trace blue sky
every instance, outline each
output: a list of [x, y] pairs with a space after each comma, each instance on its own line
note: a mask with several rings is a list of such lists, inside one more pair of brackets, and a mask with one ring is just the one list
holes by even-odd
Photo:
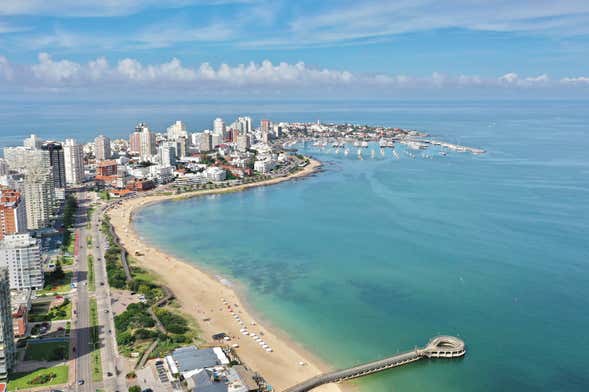
[[407, 94], [429, 96], [432, 91], [449, 97], [488, 94], [497, 97], [519, 95], [536, 97], [538, 89], [548, 96], [584, 97], [589, 89], [589, 1], [501, 0], [326, 1], [202, 0], [77, 0], [0, 0], [0, 94], [36, 92], [42, 96], [67, 92], [80, 96], [105, 93], [114, 86], [128, 85], [143, 90], [171, 94], [180, 90], [190, 95], [277, 94], [325, 95], [347, 93], [392, 96]]

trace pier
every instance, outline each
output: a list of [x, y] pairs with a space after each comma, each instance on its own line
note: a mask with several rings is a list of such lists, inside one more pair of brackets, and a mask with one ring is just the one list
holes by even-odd
[[286, 389], [284, 392], [306, 392], [325, 384], [332, 383], [336, 383], [361, 377], [417, 361], [426, 358], [456, 358], [464, 356], [466, 352], [465, 348], [465, 344], [461, 339], [451, 336], [439, 336], [432, 338], [425, 347], [402, 353], [391, 357], [345, 369], [332, 372], [317, 376]]

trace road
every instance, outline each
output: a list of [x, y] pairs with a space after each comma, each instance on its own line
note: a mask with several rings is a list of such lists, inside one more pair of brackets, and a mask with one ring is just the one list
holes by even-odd
[[98, 208], [92, 215], [90, 228], [90, 232], [93, 238], [92, 249], [93, 255], [95, 260], [94, 265], [96, 288], [95, 294], [97, 302], [99, 325], [103, 327], [99, 329], [99, 338], [102, 343], [101, 348], [101, 355], [105, 390], [110, 391], [126, 391], [126, 369], [119, 355], [116, 340], [114, 321], [111, 304], [110, 288], [109, 288], [104, 257], [108, 244], [106, 237], [100, 230], [100, 219], [102, 215], [102, 209]]
[[[75, 390], [81, 392], [93, 392], [98, 388], [102, 388], [107, 391], [127, 391], [125, 378], [126, 372], [118, 353], [110, 294], [104, 261], [104, 255], [107, 248], [107, 242], [105, 237], [100, 231], [99, 221], [101, 215], [100, 208], [93, 212], [89, 228], [87, 214], [91, 202], [88, 192], [78, 192], [78, 212], [76, 220], [76, 228], [78, 233], [77, 254], [74, 270], [74, 281], [78, 283], [74, 298], [76, 298], [74, 308], [77, 314], [73, 315], [72, 328], [75, 332], [74, 345], [76, 349], [75, 356], [75, 380], [85, 380], [83, 385], [76, 385]], [[90, 330], [90, 312], [89, 301], [93, 294], [97, 302], [99, 342], [103, 375], [103, 382], [96, 383], [92, 381], [92, 373], [91, 352], [96, 348], [92, 346]], [[88, 292], [88, 254], [93, 255], [94, 263], [94, 271], [96, 290], [94, 294]], [[87, 238], [92, 237], [92, 244], [88, 247]]]
[[80, 380], [85, 380], [83, 385], [76, 385], [76, 391], [82, 392], [95, 390], [92, 380], [91, 357], [91, 351], [89, 295], [87, 284], [87, 271], [88, 265], [87, 261], [86, 236], [85, 228], [87, 217], [87, 199], [85, 191], [78, 193], [78, 209], [75, 226], [78, 234], [75, 252], [74, 275], [73, 281], [78, 285], [73, 294], [73, 313], [72, 318], [73, 346], [75, 361], [75, 377], [76, 383]]

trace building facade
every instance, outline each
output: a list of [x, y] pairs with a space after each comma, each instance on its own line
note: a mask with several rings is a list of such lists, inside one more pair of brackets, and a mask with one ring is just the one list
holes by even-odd
[[66, 139], [64, 146], [64, 151], [65, 171], [67, 184], [78, 185], [82, 183], [84, 179], [84, 157], [83, 146], [79, 144], [78, 145], [74, 139]]
[[51, 214], [52, 214], [55, 202], [55, 192], [54, 183], [51, 170], [41, 168], [37, 168], [28, 171], [26, 175], [23, 187], [25, 199], [26, 213], [27, 229], [34, 230], [45, 228], [49, 226]]
[[27, 228], [26, 217], [26, 208], [25, 203], [19, 192], [12, 190], [4, 190], [0, 192], [0, 241], [7, 235], [26, 232]]
[[176, 122], [167, 128], [167, 136], [169, 140], [173, 140], [175, 141], [182, 137], [187, 139], [188, 135], [186, 128], [186, 125], [181, 121], [176, 121]]
[[0, 380], [6, 380], [8, 376], [8, 372], [13, 369], [16, 357], [16, 349], [14, 341], [14, 336], [12, 316], [9, 277], [9, 271], [5, 268], [0, 268]]
[[111, 140], [107, 137], [103, 135], [98, 135], [100, 136], [96, 137], [94, 142], [95, 146], [95, 157], [97, 161], [101, 161], [110, 159], [112, 155], [111, 146]]
[[27, 232], [26, 234], [16, 234], [5, 236], [0, 243], [0, 268], [7, 268], [9, 276], [10, 289], [15, 290], [23, 290], [28, 289], [35, 290], [42, 289], [44, 284], [44, 279], [42, 267], [40, 241], [30, 236]]
[[66, 189], [66, 178], [65, 167], [64, 150], [62, 144], [57, 142], [44, 142], [41, 148], [44, 151], [48, 151], [49, 155], [49, 163], [51, 167], [53, 172], [53, 176], [54, 186], [57, 189]]

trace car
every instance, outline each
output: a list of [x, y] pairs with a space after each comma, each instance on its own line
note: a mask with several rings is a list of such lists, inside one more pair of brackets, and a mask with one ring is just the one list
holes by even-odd
[[106, 284], [104, 282], [100, 282], [100, 285], [103, 286]]
[[113, 373], [111, 372], [107, 372], [107, 376], [109, 377], [113, 376]]
[[81, 379], [79, 380], [78, 381], [78, 385], [84, 385], [85, 383], [86, 382], [82, 379]]
[[106, 308], [104, 312], [106, 313], [109, 313], [109, 310], [107, 309]]

